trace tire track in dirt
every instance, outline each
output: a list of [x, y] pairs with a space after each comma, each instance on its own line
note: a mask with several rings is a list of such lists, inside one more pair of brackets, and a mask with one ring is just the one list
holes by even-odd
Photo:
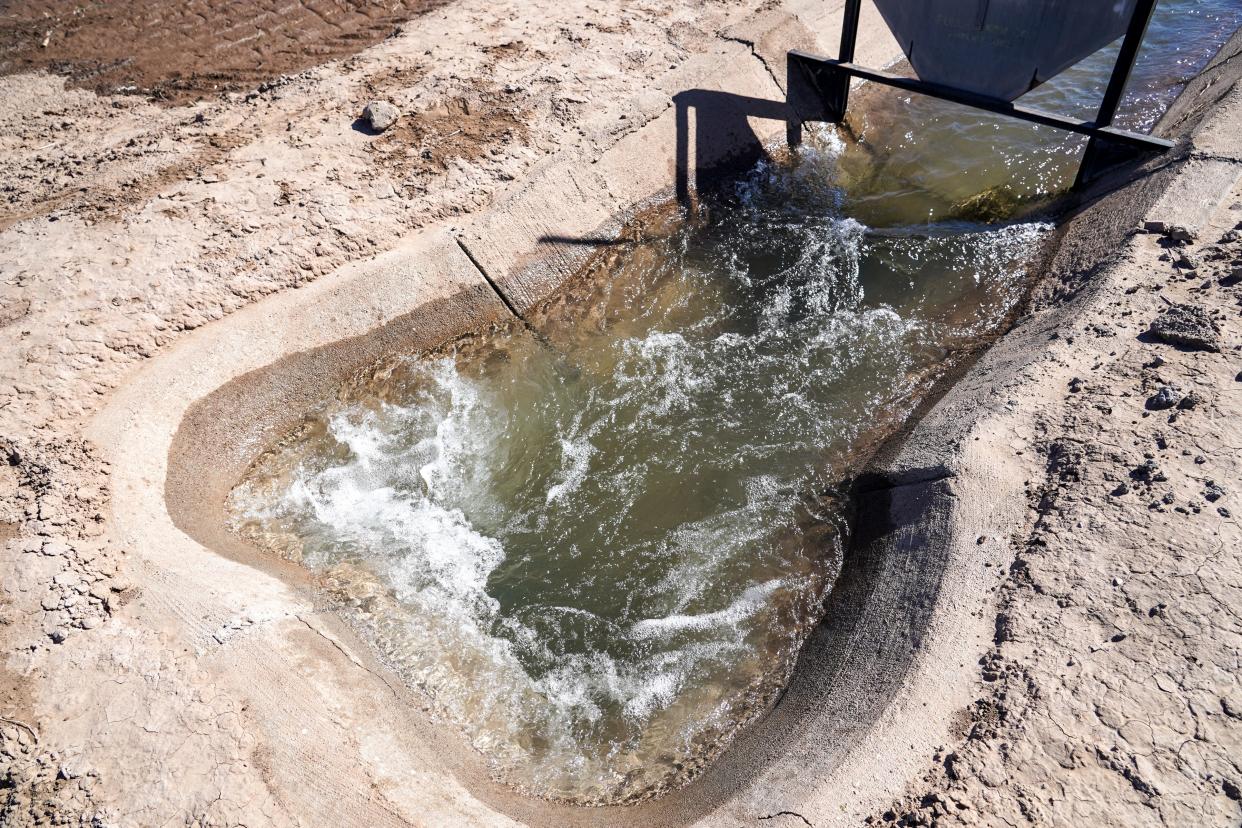
[[0, 75], [43, 69], [68, 76], [72, 84], [106, 94], [125, 92], [144, 94], [169, 103], [180, 103], [232, 91], [248, 90], [264, 81], [359, 51], [388, 37], [397, 25], [448, 0], [191, 0], [181, 3], [156, 0], [39, 0], [7, 8], [0, 16]]

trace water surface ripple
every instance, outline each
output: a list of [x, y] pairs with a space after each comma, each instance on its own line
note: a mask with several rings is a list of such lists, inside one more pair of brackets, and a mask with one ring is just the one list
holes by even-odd
[[[378, 655], [465, 733], [500, 778], [533, 794], [585, 804], [632, 801], [685, 783], [769, 703], [784, 683], [841, 565], [845, 517], [834, 489], [876, 442], [903, 422], [953, 360], [999, 331], [1026, 287], [1026, 267], [1046, 225], [980, 221], [975, 196], [999, 185], [1017, 195], [989, 203], [1000, 218], [1028, 199], [1063, 187], [1074, 160], [1062, 137], [921, 99], [911, 106], [895, 95], [868, 114], [861, 145], [844, 146], [831, 130], [819, 130], [791, 157], [762, 163], [697, 217], [654, 212], [588, 274], [535, 314], [539, 337], [516, 325], [370, 368], [258, 462], [230, 498], [237, 530], [309, 567]], [[1172, 40], [1170, 9], [1183, 11], [1190, 57], [1154, 70], [1146, 52], [1126, 117], [1145, 127], [1179, 81], [1200, 65], [1227, 28], [1220, 2], [1162, 2], [1152, 43]], [[1104, 56], [1034, 94], [1043, 106], [1065, 110], [1098, 96]]]

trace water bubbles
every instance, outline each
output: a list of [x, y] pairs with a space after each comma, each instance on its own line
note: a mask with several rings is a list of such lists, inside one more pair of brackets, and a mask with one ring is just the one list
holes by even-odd
[[348, 619], [407, 683], [418, 689], [485, 754], [498, 777], [534, 794], [579, 802], [631, 801], [685, 783], [778, 693], [840, 567], [845, 517], [829, 495], [878, 439], [898, 427], [946, 366], [948, 354], [972, 347], [1001, 324], [1023, 289], [1023, 262], [1045, 229], [1034, 225], [866, 225], [839, 210], [863, 190], [846, 191], [836, 164], [844, 146], [834, 129], [817, 129], [792, 157], [763, 162], [699, 217], [642, 240], [568, 301], [550, 304], [534, 316], [541, 338], [516, 327], [468, 340], [447, 353], [380, 364], [260, 462], [231, 498], [237, 526], [252, 538], [304, 560]]
[[[446, 353], [392, 360], [376, 367], [260, 461], [230, 498], [235, 526], [247, 536], [310, 567], [346, 618], [409, 685], [417, 689], [486, 756], [497, 777], [534, 794], [583, 803], [631, 801], [683, 784], [757, 715], [782, 687], [840, 566], [845, 519], [832, 494], [879, 440], [898, 428], [951, 363], [1000, 329], [1026, 288], [1024, 264], [1049, 228], [1008, 219], [1065, 181], [1073, 138], [984, 116], [973, 126], [925, 98], [903, 96], [895, 111], [874, 108], [861, 126], [870, 146], [846, 145], [833, 126], [810, 125], [798, 150], [760, 163], [698, 217], [655, 216], [655, 228], [596, 278], [535, 313], [540, 340], [518, 327], [467, 340]], [[1040, 94], [1084, 103], [1098, 93], [1099, 79], [1072, 73]], [[1218, 10], [1187, 25], [1216, 32], [1230, 16]], [[1173, 0], [1159, 7], [1208, 7], [1211, 0]], [[1174, 36], [1160, 11], [1151, 37]]]
[[562, 479], [547, 490], [546, 500], [549, 504], [558, 499], [577, 490], [585, 479], [588, 472], [590, 458], [594, 450], [587, 437], [580, 437], [572, 441], [561, 437], [560, 444], [562, 455]]

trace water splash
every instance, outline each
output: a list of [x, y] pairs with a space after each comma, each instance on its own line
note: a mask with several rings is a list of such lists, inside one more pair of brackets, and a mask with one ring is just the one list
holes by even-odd
[[[808, 142], [791, 158], [763, 162], [700, 217], [657, 216], [640, 239], [538, 312], [539, 340], [516, 328], [461, 342], [445, 353], [376, 365], [259, 462], [230, 498], [234, 524], [243, 534], [308, 566], [379, 656], [465, 733], [499, 778], [537, 795], [588, 804], [633, 801], [686, 783], [781, 689], [840, 566], [844, 522], [832, 489], [876, 440], [900, 424], [950, 364], [998, 330], [1023, 292], [1026, 261], [1047, 227], [994, 221], [1069, 184], [1080, 139], [925, 99], [891, 94], [868, 111], [859, 145], [845, 143], [830, 129], [808, 129]], [[1167, 0], [1159, 5], [1120, 121], [1146, 129], [1176, 89], [1242, 20], [1242, 8], [1222, 0]], [[1031, 95], [1035, 106], [1086, 114], [1101, 92], [1111, 56], [1102, 52]]]
[[685, 783], [778, 693], [840, 567], [844, 519], [831, 494], [860, 451], [903, 420], [956, 352], [967, 350], [998, 328], [1023, 290], [1023, 262], [1046, 228], [1040, 225], [927, 227], [878, 233], [832, 209], [844, 199], [836, 177], [841, 141], [828, 130], [790, 160], [762, 163], [704, 216], [655, 232], [535, 316], [541, 339], [515, 328], [468, 341], [437, 357], [399, 359], [377, 367], [257, 465], [231, 498], [238, 528], [267, 545], [302, 558], [385, 661], [464, 731], [502, 779], [534, 794], [583, 803], [630, 801]]

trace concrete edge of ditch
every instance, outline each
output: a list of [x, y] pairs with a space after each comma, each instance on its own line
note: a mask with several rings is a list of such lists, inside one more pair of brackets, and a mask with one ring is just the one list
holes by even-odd
[[[1028, 481], [1043, 478], [1037, 455], [1011, 425], [1042, 402], [1022, 395], [1026, 371], [1049, 357], [1053, 338], [1072, 333], [1079, 318], [1115, 286], [1111, 277], [1124, 266], [1128, 242], [1144, 219], [1199, 228], [1242, 176], [1242, 137], [1234, 130], [1242, 104], [1241, 30], [1182, 92], [1156, 128], [1180, 143], [1170, 155], [1114, 172], [1085, 194], [1053, 238], [1027, 314], [1005, 336], [944, 384], [943, 392], [902, 436], [886, 444], [856, 483], [854, 532], [845, 568], [829, 600], [825, 621], [807, 644], [787, 693], [764, 723], [748, 732], [732, 752], [762, 751], [762, 743], [780, 743], [786, 757], [767, 766], [752, 789], [764, 793], [737, 798], [720, 813], [745, 821], [780, 813], [809, 818], [814, 825], [853, 825], [888, 806], [929, 763], [936, 748], [949, 742], [956, 714], [964, 714], [979, 679], [978, 663], [994, 637], [994, 593], [1011, 558], [1009, 541], [1028, 527]], [[816, 778], [833, 778], [834, 791], [813, 783]]]
[[[567, 150], [544, 163], [497, 204], [466, 222], [424, 230], [398, 249], [250, 306], [183, 338], [129, 375], [85, 431], [111, 465], [109, 538], [126, 551], [140, 595], [114, 623], [119, 633], [149, 634], [188, 644], [212, 693], [242, 701], [247, 733], [261, 751], [267, 786], [313, 824], [338, 824], [346, 812], [359, 824], [508, 824], [512, 818], [534, 823], [609, 822], [609, 809], [582, 811], [526, 799], [491, 781], [482, 762], [456, 731], [430, 722], [425, 700], [394, 681], [364, 645], [318, 597], [305, 571], [261, 555], [228, 533], [223, 524], [223, 498], [255, 457], [359, 368], [390, 354], [416, 352], [512, 317], [574, 275], [597, 243], [614, 237], [626, 212], [674, 192], [678, 169], [696, 186], [698, 168], [731, 161], [730, 141], [748, 149], [780, 133], [788, 115], [773, 67], [783, 60], [783, 43], [828, 51], [811, 31], [836, 32], [841, 10], [805, 0], [790, 0], [787, 11], [762, 11], [720, 34], [712, 49], [670, 72], [666, 88], [706, 94], [712, 108], [729, 102], [726, 131], [698, 130], [691, 111], [697, 100], [647, 110], [642, 125], [619, 139]], [[859, 45], [864, 59], [883, 66], [897, 57], [898, 49], [871, 9], [872, 29]], [[684, 823], [707, 808], [702, 803], [680, 808], [650, 808], [651, 825]]]
[[[841, 799], [851, 798], [850, 814], [903, 784], [921, 769], [920, 748], [937, 743], [966, 686], [937, 687], [954, 621], [987, 602], [984, 577], [926, 579], [929, 567], [956, 577], [975, 539], [957, 504], [1014, 485], [1013, 469], [995, 463], [973, 442], [952, 459], [957, 475], [876, 490], [874, 539], [859, 552], [808, 652], [836, 653], [821, 634], [838, 626], [851, 638], [839, 657], [805, 662], [781, 704], [697, 783], [656, 802], [629, 809], [569, 809], [522, 798], [490, 782], [481, 763], [456, 734], [428, 724], [417, 696], [395, 684], [352, 632], [318, 602], [303, 571], [258, 556], [223, 529], [222, 498], [257, 454], [359, 367], [385, 355], [419, 350], [526, 310], [576, 272], [598, 241], [609, 239], [625, 211], [668, 193], [675, 173], [676, 111], [667, 110], [593, 159], [576, 150], [557, 157], [483, 216], [464, 227], [428, 230], [399, 250], [245, 309], [192, 335], [142, 368], [113, 398], [88, 433], [114, 464], [112, 532], [145, 571], [143, 611], [187, 628], [207, 652], [222, 690], [246, 699], [256, 740], [272, 748], [268, 785], [298, 802], [313, 821], [336, 824], [344, 802], [359, 819], [373, 813], [373, 825], [421, 821], [502, 825], [508, 817], [532, 824], [679, 824], [762, 818], [781, 811], [843, 814]], [[777, 65], [789, 29], [801, 32], [799, 46], [814, 47], [814, 35], [794, 17], [780, 14], [735, 31], [711, 63], [696, 66], [685, 84], [746, 93], [729, 119], [733, 138], [749, 139], [738, 117], [755, 101], [780, 101]], [[880, 672], [906, 680], [888, 697], [875, 683], [845, 699], [841, 677]], [[890, 623], [883, 613], [910, 603], [922, 608], [924, 632]], [[861, 59], [884, 65], [896, 47], [879, 40], [859, 46]], [[254, 621], [254, 631], [237, 639], [218, 634], [240, 616]], [[986, 519], [1002, 527], [1023, 507], [1016, 497]], [[874, 584], [904, 583], [909, 590], [878, 604]], [[871, 657], [868, 624], [891, 657]], [[757, 138], [777, 132], [780, 119], [765, 119]], [[928, 722], [910, 730], [913, 710]], [[954, 665], [955, 674], [969, 676], [970, 664]], [[835, 23], [816, 21], [830, 39]], [[886, 531], [902, 515], [901, 532]], [[841, 705], [824, 706], [834, 692]]]

